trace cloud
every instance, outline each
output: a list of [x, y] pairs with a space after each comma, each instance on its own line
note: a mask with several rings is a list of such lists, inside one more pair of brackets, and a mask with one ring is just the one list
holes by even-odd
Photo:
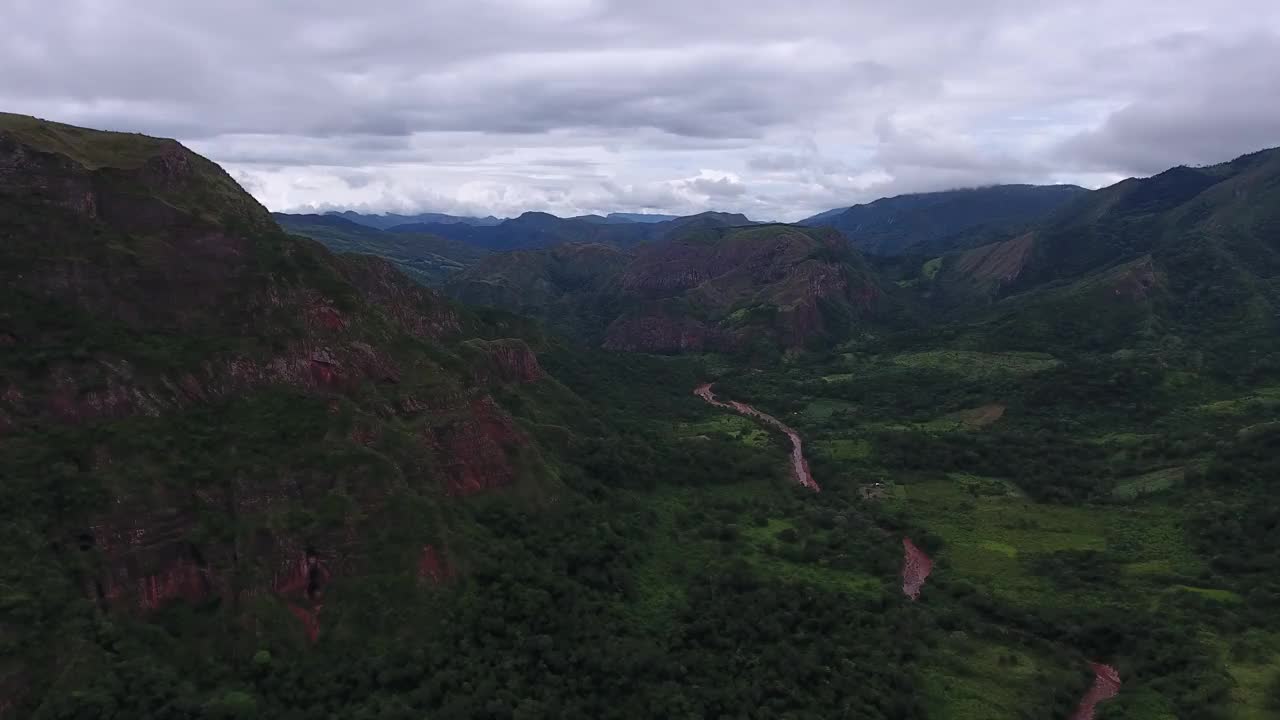
[[1108, 115], [1100, 125], [1065, 140], [1059, 148], [1057, 159], [1083, 167], [1139, 174], [1151, 174], [1177, 164], [1210, 164], [1280, 143], [1280, 36], [1260, 34], [1226, 42], [1200, 37], [1171, 38], [1163, 49], [1179, 72], [1173, 77], [1153, 77], [1147, 86], [1138, 88], [1130, 102]]
[[6, 40], [0, 47], [0, 108], [81, 124], [175, 136], [221, 163], [272, 209], [335, 207], [512, 214], [531, 209], [570, 214], [636, 210], [692, 212], [713, 208], [787, 220], [886, 194], [1001, 182], [1099, 182], [1182, 163], [1213, 162], [1280, 141], [1280, 5], [1264, 0], [1237, 0], [1228, 11], [1190, 0], [1056, 3], [920, 0], [872, 4], [833, 0], [705, 2], [666, 0], [385, 0], [374, 6], [337, 0], [174, 2], [170, 0], [8, 0], [0, 9]]

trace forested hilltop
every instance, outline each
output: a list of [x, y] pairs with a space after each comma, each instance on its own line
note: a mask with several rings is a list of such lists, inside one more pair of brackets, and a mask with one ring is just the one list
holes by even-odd
[[[1273, 150], [1209, 168], [1185, 168], [1086, 194], [996, 242], [867, 260], [832, 230], [710, 221], [637, 244], [589, 242], [512, 252], [410, 229], [397, 242], [313, 215], [306, 233], [394, 260], [339, 253], [286, 231], [220, 168], [174, 142], [0, 114], [0, 716], [7, 718], [974, 718], [1270, 718], [1280, 716], [1280, 513], [1272, 499], [1280, 454], [1280, 369], [1275, 360], [1280, 234], [1280, 155]], [[793, 441], [806, 462], [820, 493], [793, 483]], [[710, 382], [725, 409], [693, 394]], [[455, 299], [423, 286], [447, 278]], [[735, 411], [738, 400], [773, 419]]]

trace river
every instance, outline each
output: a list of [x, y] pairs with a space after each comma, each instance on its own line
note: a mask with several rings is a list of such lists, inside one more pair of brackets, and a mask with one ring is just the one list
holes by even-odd
[[804, 456], [802, 440], [797, 432], [776, 418], [744, 403], [733, 401], [722, 401], [717, 398], [711, 388], [711, 382], [695, 388], [694, 393], [713, 406], [729, 409], [744, 415], [757, 419], [775, 427], [785, 433], [789, 438], [792, 445], [791, 462], [794, 477], [799, 484], [816, 492], [821, 489], [812, 476], [807, 461]]
[[[742, 402], [719, 400], [712, 390], [712, 383], [707, 383], [694, 388], [694, 394], [713, 406], [730, 410], [759, 420], [775, 427], [787, 435], [792, 444], [791, 463], [794, 476], [799, 484], [816, 492], [821, 489], [813, 478], [803, 452], [802, 440], [796, 431], [776, 418]], [[1096, 705], [1117, 695], [1121, 685], [1119, 674], [1112, 666], [1096, 663], [1090, 663], [1095, 675], [1095, 681], [1080, 703], [1071, 720], [1094, 720]], [[914, 601], [918, 599], [933, 566], [932, 559], [905, 536], [902, 540], [904, 551], [902, 574], [902, 592]]]

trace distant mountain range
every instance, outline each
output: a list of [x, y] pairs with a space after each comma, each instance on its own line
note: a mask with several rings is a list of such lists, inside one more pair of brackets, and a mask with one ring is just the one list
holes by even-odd
[[337, 252], [357, 252], [378, 255], [394, 262], [413, 277], [427, 284], [440, 284], [452, 273], [471, 264], [489, 252], [548, 247], [565, 243], [595, 243], [617, 248], [628, 248], [668, 237], [674, 233], [702, 229], [753, 225], [753, 221], [740, 214], [709, 212], [685, 217], [645, 216], [643, 221], [628, 221], [624, 215], [561, 218], [545, 213], [529, 212], [493, 225], [479, 225], [462, 222], [430, 222], [402, 224], [381, 229], [351, 221], [346, 214], [307, 215], [273, 213], [276, 222], [291, 232], [321, 241]]
[[668, 353], [757, 349], [764, 352], [845, 336], [854, 325], [890, 310], [893, 305], [864, 261], [835, 230], [774, 224], [725, 227], [693, 227], [692, 221], [659, 240], [634, 249], [623, 249], [601, 244], [573, 244], [492, 254], [448, 280], [445, 291], [466, 304], [494, 306], [537, 317], [558, 331], [616, 350]]
[[746, 347], [753, 336], [794, 347], [837, 338], [863, 322], [916, 317], [926, 325], [940, 318], [986, 345], [1121, 348], [1177, 331], [1180, 343], [1196, 335], [1212, 344], [1241, 343], [1277, 332], [1280, 221], [1275, 214], [1280, 155], [1273, 149], [1207, 168], [1178, 167], [1146, 179], [1132, 179], [1093, 192], [1074, 186], [1011, 185], [900, 196], [818, 214], [796, 226], [753, 223], [742, 215], [717, 213], [631, 223], [625, 215], [564, 218], [533, 212], [495, 224], [409, 223], [378, 231], [331, 216], [274, 216], [286, 229], [323, 241], [336, 251], [381, 254], [424, 283], [443, 285], [458, 299], [540, 317], [560, 330], [612, 348], [663, 352]]
[[[348, 210], [344, 211], [327, 211], [322, 215], [340, 217], [351, 222], [382, 230], [389, 229], [404, 225], [429, 224], [459, 224], [475, 226], [489, 226], [501, 224], [505, 219], [491, 215], [483, 217], [467, 216], [460, 216], [443, 213], [398, 214], [394, 213], [370, 214]], [[585, 215], [572, 217], [567, 219], [609, 224], [642, 223], [656, 223], [678, 219], [678, 215], [643, 213], [623, 213], [613, 212], [606, 216], [596, 215]]]
[[[937, 252], [977, 246], [1016, 235], [1088, 190], [1072, 185], [1000, 185], [980, 188], [902, 195], [826, 211], [795, 223], [807, 227], [829, 227], [840, 231], [857, 250], [873, 255], [894, 255], [906, 252]], [[744, 215], [712, 212], [691, 216], [639, 213], [614, 213], [563, 218], [540, 212], [527, 212], [515, 218], [453, 216], [441, 213], [401, 214], [366, 214], [350, 211], [324, 213], [366, 227], [398, 233], [428, 234], [465, 242], [477, 248], [494, 251], [545, 247], [564, 242], [599, 242], [624, 248], [664, 237], [688, 222], [717, 227], [752, 224]], [[277, 213], [277, 218], [290, 216]]]
[[327, 216], [337, 216], [354, 223], [378, 229], [387, 229], [401, 225], [421, 223], [478, 225], [478, 226], [499, 224], [502, 220], [491, 215], [486, 217], [457, 216], [440, 213], [423, 213], [411, 215], [404, 215], [391, 213], [385, 214], [364, 214], [349, 210], [347, 211], [330, 211], [323, 214]]
[[488, 253], [487, 249], [465, 242], [427, 233], [403, 232], [390, 232], [354, 222], [339, 214], [311, 215], [299, 215], [273, 213], [272, 217], [288, 232], [318, 240], [335, 252], [376, 255], [391, 261], [410, 277], [425, 285], [437, 285], [442, 283], [452, 274], [472, 264]]
[[923, 247], [942, 249], [978, 244], [983, 240], [1003, 239], [1018, 229], [1038, 220], [1088, 191], [1075, 185], [998, 185], [989, 187], [903, 195], [880, 199], [870, 203], [830, 210], [800, 221], [799, 225], [834, 228], [841, 231], [857, 249], [870, 254], [892, 255]]
[[[661, 352], [742, 349], [761, 337], [795, 348], [877, 326], [891, 331], [945, 324], [950, 336], [966, 338], [966, 346], [1032, 349], [1048, 347], [1107, 352], [1133, 347], [1200, 348], [1240, 359], [1259, 358], [1280, 334], [1280, 150], [1269, 150], [1206, 168], [1177, 167], [1150, 178], [1129, 180], [1094, 192], [1071, 186], [1008, 186], [896, 197], [817, 216], [806, 223], [842, 225], [847, 242], [833, 229], [776, 225], [706, 230], [684, 227], [631, 252], [612, 252], [609, 262], [592, 262], [588, 282], [554, 268], [569, 255], [557, 248], [490, 256], [449, 280], [447, 291], [465, 302], [496, 305], [538, 317], [609, 348]], [[879, 251], [864, 260], [859, 248]]]
[[527, 212], [519, 216], [491, 226], [430, 223], [413, 223], [388, 228], [393, 233], [428, 233], [462, 241], [493, 251], [546, 247], [565, 242], [592, 242], [628, 247], [666, 237], [673, 231], [701, 227], [724, 227], [754, 224], [742, 214], [709, 212], [666, 220], [635, 222], [591, 216], [571, 218], [562, 218], [543, 212]]

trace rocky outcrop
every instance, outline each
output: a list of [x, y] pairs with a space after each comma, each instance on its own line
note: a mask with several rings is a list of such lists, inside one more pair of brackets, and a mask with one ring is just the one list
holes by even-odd
[[472, 362], [472, 371], [476, 378], [483, 382], [525, 384], [535, 382], [543, 378], [545, 374], [538, 361], [537, 356], [524, 340], [510, 338], [490, 341], [474, 340], [462, 344]]
[[769, 337], [786, 347], [799, 347], [844, 330], [843, 325], [874, 314], [882, 300], [882, 293], [840, 236], [832, 231], [781, 226], [763, 226], [697, 233], [644, 248], [618, 280], [622, 292], [641, 301], [638, 306], [613, 322], [606, 332], [605, 347], [610, 349], [655, 352], [674, 352], [739, 349], [751, 338]]
[[97, 198], [92, 182], [87, 174], [80, 172], [77, 164], [69, 158], [56, 154], [44, 152], [20, 142], [14, 137], [0, 133], [0, 191], [17, 195], [43, 197], [48, 201], [76, 215], [91, 219], [98, 217]]
[[954, 272], [973, 283], [983, 285], [990, 285], [998, 289], [1011, 283], [1018, 278], [1029, 259], [1034, 245], [1034, 233], [1026, 233], [1013, 239], [982, 246], [962, 253], [955, 259]]
[[419, 338], [437, 340], [462, 332], [463, 324], [460, 315], [445, 299], [435, 292], [415, 283], [401, 273], [388, 261], [370, 256], [345, 257], [346, 276], [362, 293], [365, 301], [375, 306], [406, 331]]
[[195, 405], [237, 395], [255, 387], [276, 384], [316, 391], [345, 393], [354, 391], [365, 381], [396, 383], [400, 373], [393, 360], [368, 344], [357, 341], [330, 344], [299, 339], [275, 357], [263, 358], [232, 356], [207, 360], [180, 373], [157, 375], [145, 373], [128, 360], [101, 358], [96, 362], [77, 365], [60, 365], [43, 377], [30, 380], [24, 390], [12, 385], [0, 393], [0, 435], [20, 424], [46, 420], [75, 424], [140, 415], [157, 416]]
[[[207, 604], [233, 613], [254, 597], [276, 597], [298, 619], [300, 631], [314, 641], [322, 632], [325, 589], [335, 580], [361, 576], [375, 553], [400, 552], [405, 575], [442, 583], [456, 572], [421, 521], [451, 523], [448, 498], [515, 484], [539, 460], [530, 440], [486, 390], [486, 384], [534, 383], [545, 376], [535, 354], [522, 339], [478, 341], [477, 362], [467, 362], [466, 334], [492, 338], [499, 329], [410, 281], [383, 260], [333, 255], [316, 243], [288, 236], [221, 169], [172, 141], [102, 133], [0, 114], [0, 344], [6, 355], [0, 378], [0, 452], [20, 448], [4, 461], [49, 457], [48, 493], [33, 479], [33, 502], [58, 505], [25, 528], [76, 559], [76, 587], [108, 613], [146, 615], [173, 603]], [[404, 512], [405, 547], [380, 548], [372, 523], [396, 520]], [[395, 505], [404, 496], [420, 501], [412, 511]], [[182, 430], [163, 435], [170, 418]], [[280, 427], [296, 419], [306, 430]], [[22, 642], [40, 642], [34, 630]]]
[[848, 332], [853, 324], [877, 314], [886, 302], [870, 271], [839, 234], [829, 230], [779, 225], [752, 225], [740, 217], [742, 227], [723, 227], [719, 217], [707, 226], [694, 221], [659, 241], [640, 246], [635, 256], [599, 245], [566, 244], [548, 248], [493, 254], [448, 282], [449, 293], [469, 303], [495, 306], [544, 319], [551, 327], [613, 350], [668, 353], [739, 350], [758, 339], [791, 348]]
[[902, 571], [902, 589], [904, 594], [912, 600], [917, 600], [922, 592], [925, 582], [932, 571], [933, 561], [924, 551], [919, 548], [908, 538], [904, 537], [903, 541], [904, 557]]
[[511, 484], [516, 479], [516, 469], [513, 461], [519, 450], [529, 444], [529, 440], [491, 398], [484, 396], [469, 402], [458, 419], [433, 429], [429, 438], [444, 466], [446, 489], [449, 495], [464, 496]]
[[173, 508], [150, 511], [146, 508], [117, 509], [113, 514], [100, 518], [76, 538], [81, 552], [93, 552], [100, 560], [101, 570], [92, 580], [91, 596], [95, 596], [105, 609], [131, 608], [143, 612], [157, 609], [174, 600], [183, 599], [194, 603], [225, 593], [228, 589], [211, 572], [202, 553], [188, 540], [195, 526], [195, 515]]
[[1136, 302], [1146, 299], [1157, 285], [1158, 281], [1157, 273], [1151, 256], [1145, 256], [1134, 262], [1125, 265], [1114, 274], [1111, 285], [1114, 296]]
[[454, 571], [444, 554], [433, 544], [427, 544], [422, 549], [418, 566], [418, 578], [433, 585], [440, 585], [453, 577]]

